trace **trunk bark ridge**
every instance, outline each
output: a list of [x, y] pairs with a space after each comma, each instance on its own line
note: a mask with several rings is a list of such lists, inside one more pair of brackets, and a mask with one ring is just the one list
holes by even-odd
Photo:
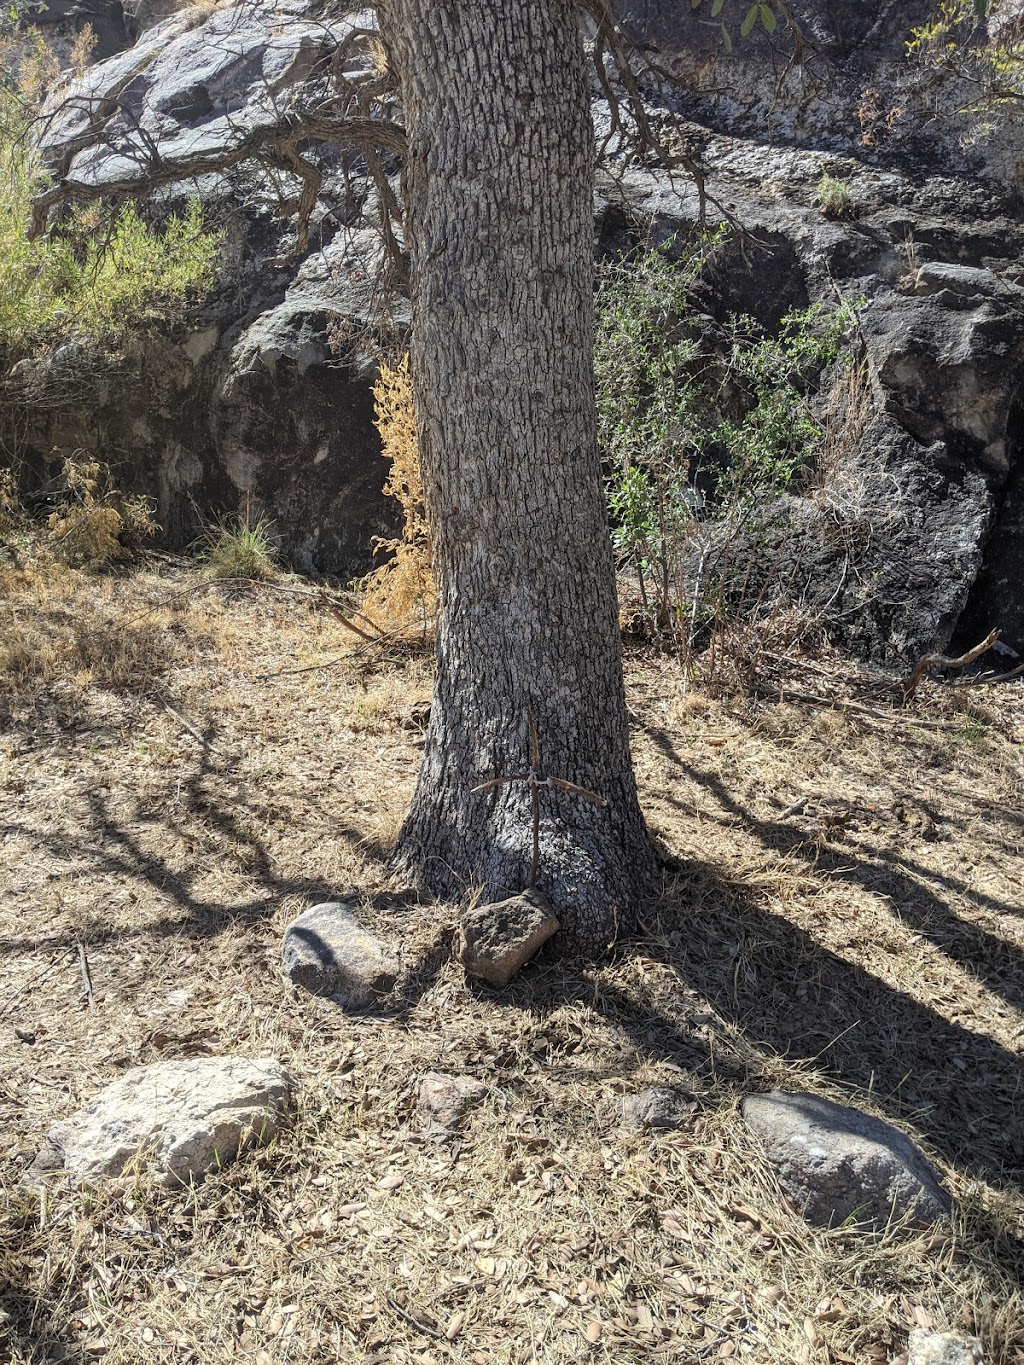
[[530, 768], [529, 709], [535, 714], [546, 771], [606, 798], [604, 810], [556, 788], [542, 795], [539, 885], [563, 922], [560, 942], [578, 951], [594, 951], [631, 924], [635, 903], [653, 889], [654, 862], [638, 805], [628, 741], [613, 563], [597, 448], [592, 369], [593, 250], [591, 129], [585, 61], [575, 8], [568, 0], [458, 1], [385, 0], [381, 23], [401, 84], [408, 138], [406, 209], [413, 284], [413, 375], [422, 468], [438, 593], [437, 681], [421, 774], [395, 859], [437, 895], [454, 898], [476, 884], [492, 899], [519, 892], [529, 881], [532, 835], [529, 792], [520, 784], [473, 796], [474, 786]]

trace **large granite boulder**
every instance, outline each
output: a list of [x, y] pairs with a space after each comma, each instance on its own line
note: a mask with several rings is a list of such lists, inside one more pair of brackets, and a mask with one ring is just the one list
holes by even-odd
[[171, 1186], [199, 1181], [210, 1172], [234, 1161], [246, 1149], [272, 1141], [287, 1120], [296, 1083], [278, 1063], [270, 1059], [251, 1060], [239, 1057], [198, 1057], [165, 1061], [135, 1068], [99, 1092], [85, 1108], [51, 1128], [33, 1170], [62, 1169], [84, 1181], [118, 1177], [129, 1171], [150, 1172], [161, 1183]]
[[950, 1203], [933, 1170], [906, 1136], [892, 1126], [854, 1109], [813, 1095], [777, 1093], [745, 1097], [741, 1108], [744, 1121], [761, 1140], [783, 1190], [811, 1223], [824, 1226], [859, 1225], [881, 1230], [894, 1221], [906, 1220], [922, 1226], [948, 1215]]

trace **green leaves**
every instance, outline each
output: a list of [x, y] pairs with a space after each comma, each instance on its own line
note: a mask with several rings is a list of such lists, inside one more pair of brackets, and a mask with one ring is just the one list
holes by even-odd
[[[687, 562], [703, 521], [741, 518], [792, 484], [802, 469], [814, 467], [824, 440], [815, 401], [820, 373], [834, 360], [853, 318], [855, 304], [832, 309], [819, 304], [787, 314], [770, 334], [749, 317], [735, 316], [716, 324], [695, 302], [695, 288], [726, 240], [722, 231], [686, 244], [670, 242], [601, 268], [596, 303], [595, 356], [599, 440], [605, 467], [613, 541], [621, 563], [634, 569], [654, 633], [677, 634]], [[688, 608], [686, 629], [693, 630], [694, 617]]]
[[[773, 0], [756, 0], [746, 12], [739, 26], [740, 35], [745, 38], [750, 36], [758, 22], [767, 33], [774, 33], [778, 26], [778, 19]], [[710, 20], [720, 19], [722, 43], [726, 51], [732, 51], [732, 42], [728, 26], [722, 15], [729, 0], [711, 0], [709, 11]], [[696, 11], [701, 8], [704, 0], [690, 0], [691, 8]], [[978, 4], [984, 4], [986, 0], [974, 0]]]

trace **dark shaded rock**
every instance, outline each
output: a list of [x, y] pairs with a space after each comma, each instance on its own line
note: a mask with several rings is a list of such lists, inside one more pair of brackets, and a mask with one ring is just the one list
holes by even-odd
[[[118, 487], [154, 497], [165, 545], [184, 548], [204, 531], [203, 521], [241, 512], [266, 519], [283, 557], [300, 571], [351, 579], [372, 567], [374, 539], [395, 535], [401, 515], [382, 490], [386, 470], [373, 420], [380, 235], [358, 224], [373, 196], [365, 171], [347, 151], [321, 144], [304, 150], [323, 178], [306, 253], [294, 257], [294, 227], [280, 207], [290, 181], [251, 165], [187, 180], [151, 196], [145, 212], [158, 222], [198, 193], [210, 223], [224, 231], [215, 291], [186, 326], [150, 330], [117, 358], [61, 346], [19, 366], [7, 393], [24, 407], [22, 459], [38, 485], [59, 475], [64, 457], [84, 451], [117, 465]], [[366, 15], [323, 19], [312, 0], [264, 0], [216, 9], [186, 8], [155, 24], [165, 0], [141, 0], [136, 24], [144, 29], [134, 47], [96, 65], [60, 92], [41, 147], [49, 165], [81, 185], [102, 185], [140, 165], [154, 146], [165, 161], [233, 148], [238, 140], [276, 123], [282, 111], [322, 97], [326, 65]], [[108, 97], [112, 111], [95, 141], [81, 135]], [[368, 60], [366, 39], [349, 45], [346, 69]], [[404, 305], [397, 299], [394, 314], [401, 324]]]
[[624, 1126], [635, 1131], [662, 1130], [677, 1129], [691, 1119], [697, 1108], [692, 1096], [669, 1088], [653, 1087], [634, 1095], [625, 1097], [622, 1104]]
[[235, 1160], [246, 1148], [271, 1142], [287, 1119], [296, 1083], [276, 1061], [228, 1057], [175, 1059], [135, 1068], [97, 1094], [84, 1109], [53, 1127], [25, 1180], [48, 1170], [63, 1169], [84, 1180], [119, 1176], [134, 1169], [149, 1170], [165, 1185], [188, 1184]]
[[487, 1086], [482, 1082], [469, 1076], [457, 1076], [431, 1071], [423, 1076], [418, 1091], [418, 1106], [427, 1135], [441, 1139], [451, 1135], [459, 1126], [469, 1109], [479, 1102], [487, 1092]]
[[[906, 55], [906, 35], [932, 13], [932, 0], [795, 0], [790, 8], [804, 40], [796, 53], [787, 24], [723, 47], [719, 25], [677, 0], [615, 0], [624, 23], [679, 80], [645, 91], [671, 135], [702, 166], [713, 201], [705, 204], [685, 178], [634, 165], [601, 177], [597, 205], [602, 253], [672, 236], [728, 215], [745, 233], [724, 254], [700, 301], [712, 324], [740, 312], [771, 331], [789, 309], [842, 295], [867, 299], [852, 346], [863, 350], [871, 391], [863, 430], [850, 430], [841, 460], [808, 487], [790, 486], [725, 553], [754, 597], [772, 572], [786, 588], [778, 600], [819, 618], [834, 644], [875, 663], [903, 668], [925, 653], [972, 646], [998, 624], [1007, 644], [1024, 654], [1024, 599], [1019, 570], [1024, 542], [1024, 292], [1020, 124], [1010, 111], [992, 111], [986, 136], [971, 139], [955, 112], [973, 97], [952, 75], [924, 77]], [[321, 144], [302, 149], [323, 176], [307, 253], [294, 259], [289, 205], [263, 170], [242, 168], [184, 183], [150, 199], [157, 218], [197, 191], [226, 233], [218, 290], [186, 335], [151, 335], [107, 373], [98, 373], [66, 346], [20, 368], [24, 410], [18, 421], [23, 458], [44, 483], [72, 452], [131, 452], [118, 469], [119, 487], [154, 494], [168, 544], [185, 546], [201, 529], [193, 508], [216, 514], [244, 509], [269, 518], [284, 555], [300, 570], [350, 578], [370, 568], [372, 539], [396, 534], [398, 508], [381, 494], [384, 473], [370, 404], [380, 247], [369, 228], [376, 195], [358, 158]], [[166, 0], [129, 0], [140, 40], [60, 91], [61, 111], [45, 126], [44, 149], [51, 164], [86, 186], [109, 182], [158, 148], [164, 159], [232, 146], [281, 115], [322, 99], [342, 43], [346, 72], [367, 69], [372, 15], [321, 13], [314, 0], [267, 0], [177, 13], [151, 28]], [[827, 221], [814, 200], [823, 173], [840, 178], [857, 208], [856, 222]], [[695, 535], [692, 581], [714, 570], [721, 526], [711, 524]], [[104, 98], [124, 86], [123, 108], [108, 118], [101, 137], [79, 140]], [[594, 117], [600, 136], [609, 129], [610, 112], [595, 83]], [[72, 8], [104, 11], [108, 0]], [[399, 299], [394, 320], [408, 322]]]
[[954, 1333], [940, 1333], [923, 1329], [913, 1329], [910, 1334], [906, 1365], [983, 1365], [984, 1354], [981, 1342], [976, 1338], [964, 1337]]
[[811, 1223], [822, 1226], [862, 1225], [881, 1230], [891, 1221], [908, 1217], [917, 1225], [925, 1225], [947, 1215], [951, 1204], [928, 1163], [904, 1134], [880, 1120], [814, 1095], [775, 1093], [745, 1097], [742, 1106], [743, 1119], [762, 1141], [783, 1189]]
[[515, 897], [499, 902], [477, 906], [466, 911], [461, 920], [462, 936], [458, 957], [467, 973], [497, 987], [503, 987], [560, 927], [544, 897], [533, 888]]
[[347, 1009], [362, 1009], [375, 1003], [392, 989], [398, 974], [398, 963], [391, 951], [359, 923], [355, 905], [344, 902], [327, 902], [308, 908], [287, 927], [282, 944], [282, 961], [284, 973], [291, 982], [317, 995], [329, 997]]

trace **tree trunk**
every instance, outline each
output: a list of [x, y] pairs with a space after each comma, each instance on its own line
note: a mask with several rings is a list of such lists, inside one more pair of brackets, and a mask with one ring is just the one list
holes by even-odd
[[490, 900], [521, 891], [530, 880], [532, 843], [531, 794], [522, 782], [473, 795], [474, 786], [530, 769], [529, 710], [535, 715], [544, 772], [601, 794], [605, 809], [561, 788], [540, 788], [540, 887], [563, 920], [559, 943], [574, 952], [595, 952], [631, 926], [637, 902], [653, 890], [654, 862], [640, 813], [628, 742], [614, 573], [597, 448], [592, 368], [593, 253], [592, 134], [585, 63], [575, 6], [568, 0], [382, 0], [382, 29], [400, 79], [408, 138], [406, 209], [413, 284], [413, 378], [422, 469], [438, 594], [437, 679], [421, 774], [396, 853], [396, 863], [437, 895], [454, 898], [479, 885]]

